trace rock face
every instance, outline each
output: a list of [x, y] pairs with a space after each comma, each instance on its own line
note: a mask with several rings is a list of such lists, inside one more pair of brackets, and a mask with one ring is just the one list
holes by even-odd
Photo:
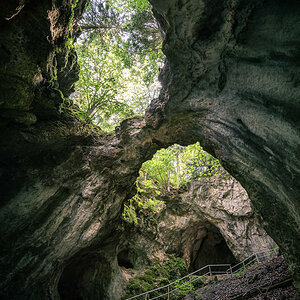
[[[222, 256], [223, 251], [220, 245], [222, 241], [225, 249], [228, 246], [235, 258], [240, 261], [253, 254], [262, 251], [273, 248], [275, 244], [262, 228], [253, 211], [250, 201], [246, 192], [239, 183], [230, 176], [226, 178], [219, 176], [189, 183], [188, 191], [181, 194], [167, 202], [168, 209], [166, 213], [168, 217], [164, 224], [159, 224], [159, 231], [164, 233], [161, 239], [161, 246], [168, 241], [172, 243], [178, 243], [179, 237], [171, 237], [167, 238], [168, 232], [173, 235], [172, 228], [182, 232], [181, 244], [182, 249], [176, 253], [184, 253], [183, 257], [191, 264], [198, 259], [193, 252], [197, 252], [200, 260], [205, 261], [205, 263], [194, 265], [194, 269], [210, 263], [224, 262], [226, 255]], [[219, 236], [219, 239], [215, 238], [217, 247], [210, 247], [208, 239], [210, 231], [215, 236]], [[193, 228], [197, 228], [199, 224], [204, 224], [204, 231], [199, 225], [199, 232]], [[219, 254], [211, 255], [215, 248], [217, 252], [220, 246]], [[206, 256], [200, 252], [203, 243], [203, 253], [206, 251]], [[172, 246], [166, 252], [171, 252]]]
[[[220, 176], [214, 177], [193, 182], [187, 185], [187, 190], [176, 194], [171, 194], [160, 199], [165, 202], [165, 207], [157, 217], [158, 222], [156, 232], [150, 228], [148, 233], [143, 227], [141, 234], [137, 233], [132, 237], [123, 239], [127, 242], [132, 241], [128, 247], [132, 251], [143, 253], [142, 257], [147, 257], [151, 262], [156, 257], [165, 257], [166, 253], [172, 253], [183, 258], [191, 269], [197, 269], [207, 264], [216, 263], [222, 263], [240, 261], [255, 253], [275, 247], [275, 243], [266, 233], [259, 223], [253, 211], [250, 201], [246, 192], [238, 182], [230, 176], [226, 177]], [[139, 268], [139, 263], [135, 266]]]
[[57, 114], [58, 109], [62, 101], [59, 90], [63, 92], [65, 97], [69, 96], [73, 89], [73, 84], [78, 78], [78, 67], [76, 63], [76, 55], [70, 43], [65, 42], [73, 40], [78, 30], [74, 16], [80, 16], [87, 1], [56, 0], [50, 1], [20, 0], [12, 1], [3, 1], [0, 5], [0, 25], [1, 29], [0, 36], [1, 43], [0, 50], [0, 62], [1, 66], [0, 75], [0, 88], [1, 126], [13, 122], [19, 124], [31, 125], [41, 118], [50, 118]]
[[[147, 223], [129, 227], [120, 235], [120, 241], [117, 247], [117, 263], [111, 264], [114, 270], [106, 285], [107, 293], [111, 299], [119, 299], [124, 291], [129, 279], [142, 273], [149, 264], [154, 264], [157, 259], [164, 260], [168, 254], [173, 254], [184, 259], [191, 272], [209, 264], [227, 263], [233, 264], [246, 258], [255, 253], [271, 249], [277, 245], [266, 233], [259, 223], [254, 213], [247, 193], [235, 179], [228, 175], [227, 177], [221, 176], [215, 176], [190, 183], [179, 194], [171, 192], [159, 199], [164, 201], [163, 209], [156, 215], [157, 224], [152, 226]], [[73, 272], [74, 276], [78, 274]]]
[[224, 166], [246, 189], [252, 201], [254, 209], [259, 212], [264, 221], [264, 227], [284, 251], [297, 285], [300, 289], [300, 239], [300, 203], [299, 198], [300, 184], [299, 135], [300, 88], [299, 73], [300, 5], [299, 1], [258, 1], [230, 0], [226, 1], [186, 0], [168, 1], [150, 0], [154, 7], [154, 12], [165, 34], [164, 51], [167, 57], [167, 63], [161, 74], [163, 89], [159, 99], [152, 102], [147, 115], [147, 125], [157, 129], [156, 135], [158, 140], [175, 141], [181, 145], [199, 141], [207, 151], [219, 158]]
[[[102, 299], [106, 297], [98, 283], [103, 276], [102, 267], [110, 270], [107, 260], [115, 259], [119, 235], [118, 231], [122, 202], [133, 195], [135, 181], [139, 163], [136, 147], [140, 138], [146, 148], [140, 154], [141, 159], [146, 154], [147, 149], [152, 152], [151, 142], [146, 142], [144, 133], [138, 138], [140, 122], [131, 121], [132, 130], [136, 124], [137, 129], [134, 136], [118, 137], [114, 136], [104, 137], [78, 136], [74, 133], [61, 138], [59, 143], [56, 138], [63, 129], [67, 130], [62, 123], [48, 122], [55, 135], [55, 142], [49, 131], [38, 129], [39, 134], [31, 131], [21, 131], [22, 137], [27, 139], [32, 147], [21, 149], [17, 147], [13, 153], [13, 160], [3, 175], [7, 181], [3, 182], [0, 217], [1, 223], [1, 297], [7, 299], [45, 299], [45, 295], [53, 299], [58, 298], [57, 284], [63, 270], [72, 276], [79, 274], [93, 274], [98, 271], [100, 277], [93, 277], [95, 282], [88, 280], [89, 285], [83, 299]], [[75, 292], [87, 281], [86, 277], [76, 278]], [[131, 138], [138, 139], [132, 142], [131, 150], [128, 143]], [[87, 263], [95, 262], [87, 270]], [[109, 281], [109, 271], [104, 277]], [[122, 141], [125, 137], [126, 146]]]
[[108, 299], [105, 284], [117, 265], [119, 238], [118, 223], [123, 201], [133, 195], [135, 178], [142, 162], [148, 159], [160, 147], [174, 143], [189, 144], [199, 140], [206, 149], [220, 159], [225, 167], [246, 189], [252, 201], [254, 209], [262, 216], [264, 228], [283, 250], [298, 286], [300, 281], [299, 200], [299, 36], [300, 3], [295, 0], [284, 1], [274, 0], [259, 1], [227, 0], [222, 2], [201, 0], [151, 1], [165, 36], [164, 51], [167, 57], [167, 63], [161, 74], [163, 89], [159, 99], [152, 101], [145, 119], [125, 121], [114, 135], [107, 136], [90, 132], [67, 112], [58, 113], [63, 97], [70, 94], [77, 75], [76, 56], [69, 44], [76, 35], [76, 21], [85, 6], [85, 0], [19, 1], [1, 1], [0, 8], [0, 108], [1, 113], [0, 172], [1, 197], [0, 202], [0, 296], [5, 299], [59, 299], [58, 289], [63, 299], [74, 296], [68, 286], [73, 285], [75, 291], [82, 291], [84, 299]]

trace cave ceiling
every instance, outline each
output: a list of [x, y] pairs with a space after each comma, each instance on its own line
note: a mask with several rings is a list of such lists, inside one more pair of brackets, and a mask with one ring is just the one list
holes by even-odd
[[[220, 160], [222, 164], [246, 189], [265, 229], [280, 247], [288, 261], [296, 283], [300, 289], [300, 159], [300, 117], [300, 2], [295, 0], [284, 1], [274, 0], [257, 1], [231, 0], [151, 0], [154, 14], [160, 25], [164, 37], [163, 50], [166, 56], [166, 63], [160, 74], [162, 88], [159, 98], [153, 100], [147, 110], [145, 118], [124, 121], [113, 136], [91, 132], [67, 112], [60, 113], [61, 91], [68, 98], [78, 77], [76, 55], [64, 44], [70, 33], [75, 36], [78, 29], [75, 21], [82, 15], [86, 0], [79, 0], [74, 8], [72, 1], [62, 0], [41, 0], [7, 1], [0, 3], [0, 126], [1, 130], [0, 155], [0, 216], [1, 270], [0, 295], [9, 299], [46, 299], [57, 299], [57, 282], [66, 265], [74, 257], [74, 261], [89, 254], [94, 257], [98, 251], [105, 249], [105, 255], [115, 255], [119, 235], [118, 222], [123, 202], [134, 194], [134, 183], [142, 162], [150, 158], [158, 148], [176, 143], [186, 145], [199, 141], [204, 148]], [[69, 20], [73, 12], [75, 17], [70, 29]], [[58, 71], [56, 81], [53, 77], [55, 67]]]

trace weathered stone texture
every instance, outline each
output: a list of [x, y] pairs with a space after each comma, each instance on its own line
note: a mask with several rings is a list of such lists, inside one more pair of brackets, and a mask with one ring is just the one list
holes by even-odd
[[[161, 74], [163, 89], [159, 98], [152, 101], [145, 120], [130, 120], [123, 123], [115, 135], [107, 136], [88, 132], [77, 120], [65, 113], [59, 114], [58, 109], [62, 101], [58, 89], [68, 96], [77, 77], [76, 57], [64, 43], [69, 35], [69, 22], [75, 1], [63, 0], [45, 1], [28, 0], [24, 1], [2, 1], [0, 5], [0, 127], [0, 192], [0, 234], [1, 240], [0, 285], [1, 297], [8, 299], [58, 299], [57, 286], [60, 274], [81, 274], [88, 257], [99, 262], [87, 270], [76, 282], [78, 287], [83, 286], [90, 274], [97, 274], [84, 292], [87, 299], [104, 299], [109, 297], [98, 283], [101, 278], [101, 265], [106, 270], [112, 270], [116, 262], [118, 239], [117, 227], [123, 201], [134, 193], [134, 182], [140, 165], [160, 147], [174, 143], [189, 144], [198, 141], [211, 153], [218, 157], [227, 170], [245, 187], [252, 201], [254, 210], [262, 216], [264, 228], [283, 250], [298, 285], [300, 281], [299, 227], [300, 222], [299, 109], [299, 71], [300, 3], [295, 0], [284, 1], [274, 0], [257, 1], [231, 0], [222, 1], [210, 0], [152, 0], [155, 14], [165, 34], [164, 51], [167, 57], [167, 63]], [[86, 1], [77, 1], [74, 21], [71, 25], [72, 39], [76, 34], [76, 18], [80, 16]]]
[[[189, 266], [192, 260], [192, 251], [198, 251], [207, 237], [209, 232], [216, 233], [219, 237], [217, 242], [225, 241], [233, 255], [238, 260], [242, 260], [255, 253], [273, 248], [275, 244], [262, 228], [255, 215], [246, 191], [242, 187], [235, 179], [228, 175], [228, 177], [218, 176], [200, 180], [189, 183], [186, 191], [182, 192], [177, 195], [172, 193], [162, 198], [166, 204], [164, 209], [158, 216], [158, 229], [154, 244], [149, 238], [148, 244], [154, 247], [156, 242], [156, 251], [162, 251], [163, 248], [165, 253], [175, 253], [180, 256], [184, 257]], [[216, 257], [212, 254], [205, 259], [210, 263], [217, 259], [219, 263], [226, 259], [224, 252], [224, 256]], [[143, 245], [141, 249], [145, 248], [150, 256], [150, 246]], [[198, 249], [193, 249], [198, 240], [199, 244]], [[213, 247], [207, 247], [212, 252], [214, 251]], [[133, 238], [134, 243], [137, 239]]]
[[194, 0], [162, 1], [153, 0], [154, 12], [165, 33], [164, 51], [167, 57], [167, 63], [161, 74], [163, 89], [159, 99], [150, 106], [146, 119], [148, 125], [158, 129], [157, 135], [163, 140], [169, 140], [184, 143], [190, 143], [198, 140], [210, 152], [220, 159], [225, 167], [246, 189], [253, 203], [254, 208], [263, 217], [264, 227], [284, 251], [296, 280], [299, 285], [300, 263], [299, 241], [300, 208], [299, 193], [300, 189], [299, 140], [300, 99], [299, 70], [300, 3], [296, 1], [215, 1], [198, 1]]

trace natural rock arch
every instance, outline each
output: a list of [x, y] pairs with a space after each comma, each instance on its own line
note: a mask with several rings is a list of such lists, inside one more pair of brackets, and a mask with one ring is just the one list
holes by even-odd
[[[272, 0], [260, 1], [228, 0], [223, 2], [190, 0], [166, 1], [152, 0], [155, 14], [161, 25], [165, 36], [164, 46], [167, 62], [161, 74], [163, 88], [159, 99], [153, 100], [144, 119], [125, 121], [113, 136], [91, 134], [67, 113], [59, 114], [58, 109], [62, 101], [57, 87], [67, 96], [71, 93], [77, 70], [73, 54], [64, 69], [68, 49], [64, 43], [68, 35], [68, 22], [73, 9], [70, 2], [65, 0], [41, 1], [29, 0], [19, 7], [19, 1], [5, 1], [0, 5], [1, 45], [0, 76], [1, 100], [1, 208], [0, 212], [1, 256], [1, 296], [10, 299], [29, 298], [38, 299], [56, 299], [49, 291], [56, 288], [60, 270], [74, 255], [94, 245], [102, 246], [111, 234], [116, 235], [122, 202], [134, 193], [134, 182], [140, 165], [160, 147], [174, 143], [185, 145], [200, 140], [205, 149], [220, 159], [227, 170], [239, 180], [248, 192], [256, 210], [262, 216], [264, 227], [281, 248], [289, 261], [298, 289], [300, 280], [299, 225], [300, 220], [299, 193], [299, 81], [299, 27], [300, 3], [295, 0], [286, 1]], [[73, 12], [79, 17], [86, 1], [79, 1]], [[51, 74], [55, 66], [59, 69], [58, 80], [53, 87]]]
[[175, 140], [179, 143], [186, 144], [199, 140], [206, 150], [220, 159], [224, 167], [245, 187], [257, 212], [262, 216], [265, 229], [283, 250], [299, 287], [299, 246], [299, 203], [299, 98], [300, 94], [299, 79], [299, 50], [297, 45], [299, 41], [299, 17], [300, 5], [295, 1], [286, 2], [276, 1], [224, 1], [221, 6], [217, 1], [184, 0], [175, 2], [153, 0], [155, 15], [160, 22], [165, 33], [164, 51], [167, 57], [167, 63], [161, 75], [163, 90], [158, 101], [152, 103], [146, 116], [147, 125], [157, 128], [155, 138], [163, 141]]

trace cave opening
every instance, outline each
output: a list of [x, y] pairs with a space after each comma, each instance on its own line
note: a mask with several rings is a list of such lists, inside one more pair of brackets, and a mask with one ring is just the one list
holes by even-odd
[[195, 239], [192, 248], [190, 258], [190, 266], [189, 271], [193, 272], [194, 271], [199, 269], [204, 266], [211, 264], [235, 264], [237, 261], [224, 238], [217, 227], [210, 223], [206, 223], [203, 227], [201, 230], [203, 233], [203, 228], [205, 229], [206, 233], [205, 235], [202, 234], [200, 239]]
[[133, 4], [118, 0], [109, 1], [109, 6], [102, 0], [90, 0], [86, 10], [79, 21], [81, 31], [74, 45], [78, 58], [77, 62], [80, 67], [79, 78], [75, 85], [75, 90], [70, 97], [76, 110], [76, 114], [80, 119], [93, 125], [108, 133], [113, 132], [125, 119], [143, 116], [151, 100], [158, 97], [161, 87], [158, 77], [159, 72], [164, 63], [165, 57], [162, 51], [162, 35], [157, 22], [152, 12], [150, 3], [146, 1], [138, 1]]
[[127, 269], [132, 269], [134, 267], [132, 263], [129, 258], [129, 250], [127, 249], [120, 251], [117, 256], [118, 265], [121, 267], [125, 267]]
[[[122, 204], [132, 194], [123, 190], [133, 185], [135, 174], [144, 154], [150, 155], [152, 146], [201, 138], [210, 151], [220, 157], [228, 169], [247, 189], [253, 201], [255, 211], [261, 215], [265, 228], [282, 247], [299, 289], [300, 283], [298, 236], [299, 232], [299, 130], [297, 109], [299, 96], [299, 25], [299, 6], [298, 1], [243, 1], [228, 1], [228, 5], [218, 6], [216, 1], [177, 1], [152, 1], [165, 35], [164, 48], [169, 63], [162, 73], [163, 92], [160, 100], [154, 101], [146, 121], [146, 127], [134, 121], [113, 137], [100, 137], [87, 132], [75, 119], [69, 116], [68, 97], [77, 78], [76, 56], [71, 42], [77, 33], [75, 23], [87, 1], [41, 1], [21, 1], [24, 5], [16, 6], [17, 1], [3, 1], [1, 35], [1, 125], [3, 125], [1, 151], [1, 255], [3, 284], [0, 294], [5, 292], [14, 293], [16, 279], [26, 274], [28, 285], [20, 287], [16, 293], [47, 293], [46, 285], [39, 287], [44, 278], [56, 272], [56, 261], [66, 264], [58, 284], [63, 299], [84, 299], [85, 289], [98, 290], [105, 296], [105, 287], [89, 286], [88, 278], [101, 282], [110, 276], [109, 263], [95, 255], [64, 261], [73, 253], [95, 244], [106, 235], [107, 228], [117, 229], [114, 211], [119, 217]], [[110, 121], [117, 118], [114, 108], [106, 105], [114, 100], [121, 113], [127, 113], [127, 102], [120, 102], [118, 97], [105, 98], [106, 94], [92, 96], [89, 89], [89, 98], [104, 101], [91, 103], [79, 114], [89, 127], [92, 118], [100, 121], [103, 128], [109, 127], [101, 116], [108, 115]], [[137, 211], [140, 200], [128, 207], [135, 212], [129, 222], [145, 224], [144, 228], [151, 228], [153, 205], [143, 202], [143, 210]], [[167, 191], [179, 194], [180, 179], [193, 178], [194, 174], [182, 175], [182, 168], [163, 178]], [[105, 86], [113, 93], [120, 87], [114, 76], [102, 78], [95, 75], [87, 78]], [[208, 252], [209, 237], [205, 237], [192, 258], [194, 268], [204, 263], [198, 257]], [[56, 189], [61, 187], [70, 193], [57, 201], [51, 201]], [[82, 65], [81, 71], [93, 70], [92, 66], [103, 66], [101, 74], [108, 74], [104, 65]], [[111, 59], [116, 63], [127, 63], [132, 54], [129, 50], [123, 61]], [[97, 224], [92, 231], [97, 231], [97, 238], [90, 237], [90, 224]], [[62, 149], [52, 155], [52, 150], [58, 142]], [[36, 153], [50, 153], [41, 161]], [[214, 247], [223, 250], [222, 241]], [[104, 106], [103, 115], [95, 110]], [[155, 211], [162, 203], [156, 202]], [[81, 85], [90, 89], [90, 83]], [[113, 258], [116, 265], [115, 251]]]
[[208, 180], [212, 177], [226, 177], [227, 173], [223, 168], [218, 160], [204, 150], [198, 142], [188, 146], [183, 146], [175, 144], [167, 148], [163, 148], [157, 151], [153, 156], [151, 160], [145, 161], [139, 171], [139, 176], [136, 180], [137, 192], [135, 196], [125, 202], [124, 209], [122, 215], [124, 221], [136, 226], [141, 226], [142, 222], [147, 227], [154, 229], [157, 222], [155, 219], [160, 211], [172, 207], [180, 214], [180, 210], [185, 211], [184, 206], [172, 205], [174, 196], [179, 194], [187, 190], [190, 183], [204, 179]]
[[[213, 219], [215, 214], [219, 214], [220, 208], [212, 207], [212, 210], [207, 210], [207, 207], [202, 207], [201, 200], [188, 199], [193, 195], [188, 193], [193, 191], [195, 198], [199, 199], [204, 196], [208, 202], [223, 201], [232, 194], [225, 188], [223, 193], [215, 194], [214, 190], [219, 183], [225, 186], [224, 181], [228, 176], [227, 172], [222, 168], [220, 162], [201, 148], [199, 142], [188, 146], [183, 146], [176, 144], [164, 149], [158, 150], [151, 160], [145, 162], [141, 168], [136, 182], [138, 193], [124, 205], [123, 217], [125, 221], [141, 228], [146, 232], [152, 230], [167, 240], [167, 244], [161, 246], [170, 254], [175, 253], [177, 257], [183, 257], [188, 263], [190, 271], [194, 271], [208, 264], [234, 264], [236, 260], [218, 228], [204, 216], [202, 212], [211, 213]], [[118, 264], [129, 269], [132, 265], [128, 258], [128, 250], [123, 250], [118, 255]], [[196, 191], [202, 189], [201, 195]], [[227, 184], [231, 188], [235, 185]], [[190, 253], [188, 258], [186, 253]]]
[[68, 264], [67, 264], [62, 273], [58, 283], [58, 292], [61, 300], [73, 300], [94, 299], [99, 300], [108, 298], [107, 291], [111, 278], [111, 267], [108, 261], [103, 257], [93, 253], [87, 253], [87, 254], [72, 258]]

